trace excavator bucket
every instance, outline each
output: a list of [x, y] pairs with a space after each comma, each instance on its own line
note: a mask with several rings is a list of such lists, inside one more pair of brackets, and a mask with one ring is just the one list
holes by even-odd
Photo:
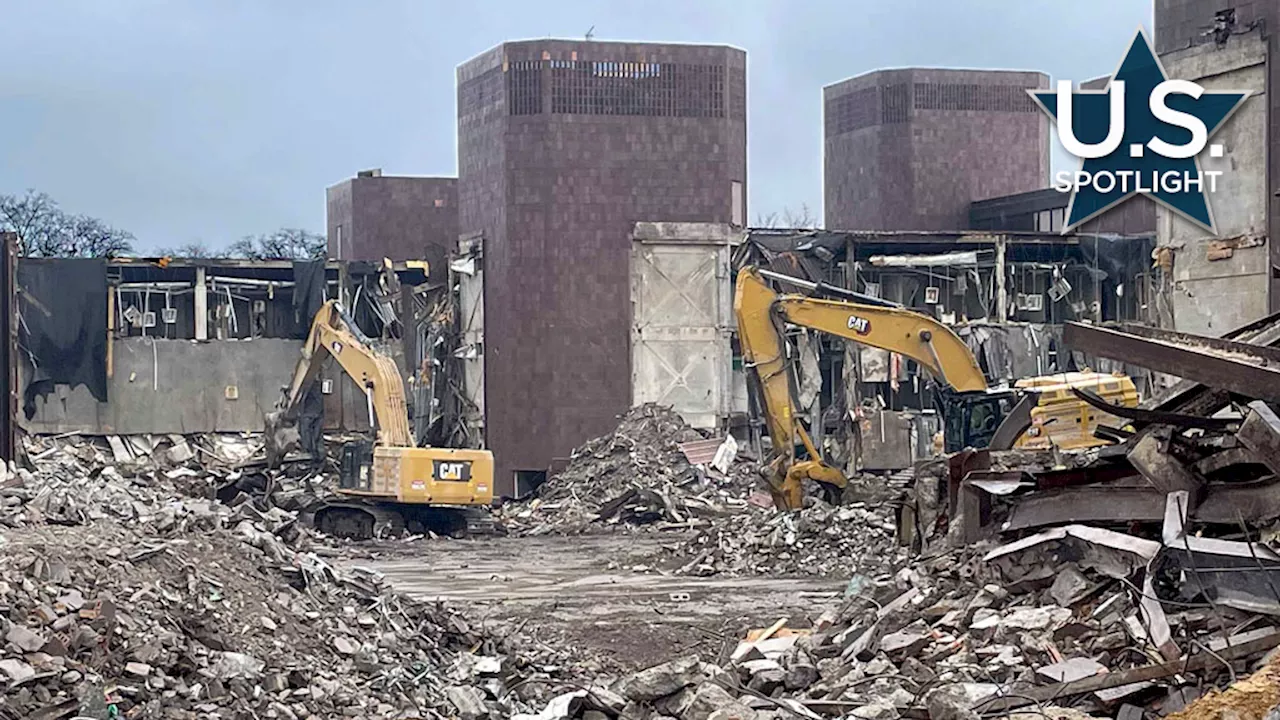
[[296, 419], [288, 418], [283, 411], [277, 410], [264, 414], [264, 437], [267, 463], [269, 468], [276, 468], [286, 455], [299, 447], [301, 439]]

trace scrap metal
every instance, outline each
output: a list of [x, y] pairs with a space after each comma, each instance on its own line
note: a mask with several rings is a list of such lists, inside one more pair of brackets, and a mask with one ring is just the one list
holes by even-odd
[[1143, 366], [1155, 371], [1181, 377], [1245, 396], [1280, 402], [1280, 371], [1270, 354], [1251, 344], [1210, 338], [1183, 333], [1163, 333], [1158, 339], [1118, 330], [1068, 322], [1064, 325], [1063, 342], [1072, 349]]

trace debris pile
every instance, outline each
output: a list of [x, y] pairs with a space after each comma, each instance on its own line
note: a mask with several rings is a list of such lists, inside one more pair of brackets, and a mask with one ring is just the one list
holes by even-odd
[[133, 718], [306, 718], [505, 717], [527, 708], [519, 685], [536, 697], [546, 686], [527, 680], [553, 677], [562, 658], [515, 635], [500, 636], [441, 606], [416, 602], [388, 591], [374, 572], [331, 565], [314, 552], [293, 513], [242, 496], [235, 505], [177, 494], [163, 469], [126, 477], [128, 469], [98, 462], [92, 442], [81, 442], [65, 451], [32, 446], [36, 472], [6, 467], [0, 474], [0, 718], [128, 717]]
[[[1280, 357], [1280, 323], [1272, 319], [1230, 339], [1180, 338], [1177, 333], [1133, 334], [1099, 331], [1110, 346], [1076, 347], [1103, 355], [1123, 348], [1161, 372], [1177, 372], [1192, 380], [1141, 408], [1116, 408], [1084, 392], [1081, 397], [1099, 410], [1130, 422], [1127, 428], [1099, 428], [1112, 445], [1074, 452], [967, 451], [917, 469], [910, 501], [902, 507], [897, 535], [920, 554], [907, 567], [878, 575], [875, 563], [851, 577], [843, 601], [812, 622], [789, 627], [786, 620], [750, 634], [722, 657], [677, 658], [586, 696], [605, 717], [739, 718], [816, 717], [890, 718], [1069, 717], [1274, 717], [1280, 696], [1274, 657], [1280, 637], [1280, 417], [1268, 402], [1280, 402], [1274, 380], [1260, 381]], [[760, 571], [789, 561], [771, 550], [798, 541], [809, 509], [751, 525], [745, 520], [724, 521], [698, 536], [703, 549], [681, 568], [685, 572]], [[818, 508], [827, 524], [867, 508]], [[822, 561], [813, 549], [795, 553], [799, 565]], [[1261, 671], [1243, 680], [1260, 659], [1271, 656]], [[756, 560], [761, 545], [771, 548], [768, 562]]]
[[690, 540], [675, 547], [672, 554], [682, 574], [707, 575], [756, 575], [850, 577], [856, 574], [873, 574], [901, 566], [908, 558], [908, 551], [897, 543], [894, 507], [886, 504], [872, 505], [857, 503], [835, 507], [817, 500], [813, 505], [797, 512], [772, 512], [753, 507], [751, 512], [720, 519], [695, 534]]
[[598, 528], [660, 524], [664, 527], [691, 526], [695, 519], [720, 516], [746, 507], [746, 496], [759, 483], [751, 462], [733, 462], [736, 445], [720, 463], [727, 473], [710, 467], [721, 443], [711, 440], [711, 451], [704, 464], [694, 464], [681, 446], [704, 445], [708, 440], [670, 408], [650, 403], [631, 408], [611, 433], [591, 440], [574, 450], [566, 468], [539, 487], [533, 498], [507, 505], [502, 512], [503, 523], [511, 530], [527, 535], [583, 533]]
[[1250, 663], [1280, 645], [1280, 625], [1231, 607], [1181, 607], [1167, 615], [1140, 588], [1152, 542], [1078, 526], [1030, 542], [956, 549], [879, 577], [856, 576], [841, 603], [826, 610], [810, 627], [788, 628], [786, 620], [750, 633], [721, 658], [680, 657], [582, 695], [562, 697], [553, 717], [633, 718], [662, 716], [688, 720], [716, 717], [758, 720], [788, 717], [919, 718], [973, 718], [998, 714], [1044, 718], [1129, 717], [1176, 712], [1200, 695], [1211, 680], [1245, 674]]

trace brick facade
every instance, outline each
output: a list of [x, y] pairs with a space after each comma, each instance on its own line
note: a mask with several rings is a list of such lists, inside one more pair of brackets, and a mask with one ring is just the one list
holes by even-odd
[[1049, 122], [1025, 93], [1026, 88], [1048, 88], [1047, 75], [1030, 72], [904, 69], [872, 72], [824, 88], [824, 219], [826, 228], [842, 230], [958, 230], [968, 226], [968, 208], [971, 201], [1045, 188], [1049, 178]]
[[630, 403], [630, 231], [636, 221], [744, 222], [746, 215], [746, 55], [738, 49], [716, 46], [542, 40], [506, 43], [471, 60], [458, 68], [460, 231], [484, 234], [486, 442], [496, 455], [498, 492], [512, 492], [515, 471], [543, 471], [585, 440], [609, 431]]
[[380, 262], [384, 257], [395, 261], [427, 259], [434, 275], [443, 271], [448, 253], [456, 244], [458, 233], [457, 180], [453, 178], [368, 175], [362, 174], [327, 189], [327, 229], [329, 258]]

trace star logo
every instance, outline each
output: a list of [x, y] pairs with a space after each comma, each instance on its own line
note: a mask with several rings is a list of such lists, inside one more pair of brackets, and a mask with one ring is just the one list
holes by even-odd
[[1070, 81], [1059, 81], [1056, 91], [1028, 91], [1037, 104], [1050, 116], [1066, 149], [1084, 160], [1076, 173], [1057, 173], [1060, 181], [1069, 174], [1070, 182], [1054, 183], [1058, 189], [1072, 192], [1063, 233], [1142, 193], [1216, 235], [1212, 213], [1206, 193], [1215, 190], [1221, 171], [1201, 172], [1199, 155], [1207, 146], [1212, 157], [1222, 157], [1224, 148], [1207, 142], [1249, 95], [1249, 91], [1207, 91], [1194, 82], [1169, 80], [1144, 31], [1140, 28], [1105, 90], [1072, 90]]

